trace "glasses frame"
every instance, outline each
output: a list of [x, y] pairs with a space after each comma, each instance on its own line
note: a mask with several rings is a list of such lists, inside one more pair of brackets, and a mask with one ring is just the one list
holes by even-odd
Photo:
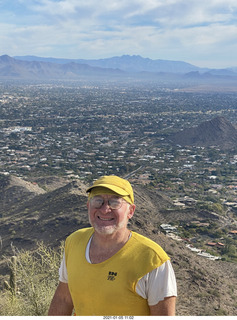
[[[92, 208], [97, 209], [98, 209], [102, 208], [105, 203], [109, 206], [109, 208], [113, 210], [117, 210], [121, 208], [124, 202], [125, 204], [126, 202], [123, 198], [119, 197], [115, 197], [107, 199], [105, 199], [101, 196], [96, 196], [91, 199], [90, 198], [90, 203], [92, 207]], [[115, 207], [111, 206], [111, 201], [113, 201], [114, 200], [119, 200], [120, 203], [118, 207]], [[97, 200], [95, 199], [101, 199], [102, 201], [100, 206], [97, 206], [93, 205], [93, 200]]]

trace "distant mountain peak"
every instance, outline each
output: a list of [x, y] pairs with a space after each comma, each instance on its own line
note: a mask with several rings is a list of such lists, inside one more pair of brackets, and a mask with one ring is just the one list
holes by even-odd
[[213, 139], [220, 138], [231, 138], [230, 134], [235, 134], [237, 131], [230, 121], [228, 121], [225, 117], [219, 116], [216, 117], [208, 121], [202, 123], [198, 128], [202, 130], [204, 129], [204, 133], [208, 133]]
[[14, 61], [14, 58], [9, 57], [11, 56], [6, 55], [2, 55], [1, 57], [0, 55], [0, 62], [8, 63], [9, 62]]
[[237, 129], [233, 126], [231, 122], [226, 119], [226, 117], [218, 116], [202, 123], [196, 127], [188, 128], [171, 135], [170, 140], [177, 144], [191, 146], [191, 145], [208, 147], [206, 146], [217, 146], [222, 149], [230, 149], [237, 146]]

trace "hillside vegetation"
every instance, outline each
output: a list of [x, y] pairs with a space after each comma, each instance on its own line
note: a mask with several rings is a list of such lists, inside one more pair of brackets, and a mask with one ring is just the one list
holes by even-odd
[[47, 315], [48, 308], [57, 284], [58, 282], [58, 266], [62, 258], [62, 250], [53, 250], [39, 242], [36, 249], [32, 252], [28, 250], [23, 250], [19, 252], [16, 248], [13, 248], [14, 255], [8, 260], [9, 274], [9, 280], [4, 280], [4, 289], [0, 295], [0, 315], [5, 316], [30, 316], [28, 315], [34, 316]]

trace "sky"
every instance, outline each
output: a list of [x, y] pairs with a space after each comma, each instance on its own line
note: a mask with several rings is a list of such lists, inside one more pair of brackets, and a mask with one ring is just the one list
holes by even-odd
[[0, 55], [18, 56], [31, 55], [46, 57], [78, 59], [99, 59], [125, 55], [139, 55], [145, 58], [179, 61], [184, 61], [200, 67], [218, 68], [237, 67], [237, 0], [231, 0], [0, 0]]

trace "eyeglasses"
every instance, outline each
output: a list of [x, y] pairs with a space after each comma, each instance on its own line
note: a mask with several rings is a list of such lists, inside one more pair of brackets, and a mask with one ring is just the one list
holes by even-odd
[[[115, 209], [120, 209], [125, 201], [121, 198], [111, 198], [107, 200], [108, 206], [112, 209], [117, 210]], [[95, 196], [90, 201], [91, 206], [96, 209], [100, 209], [103, 206], [106, 201], [104, 198]]]

